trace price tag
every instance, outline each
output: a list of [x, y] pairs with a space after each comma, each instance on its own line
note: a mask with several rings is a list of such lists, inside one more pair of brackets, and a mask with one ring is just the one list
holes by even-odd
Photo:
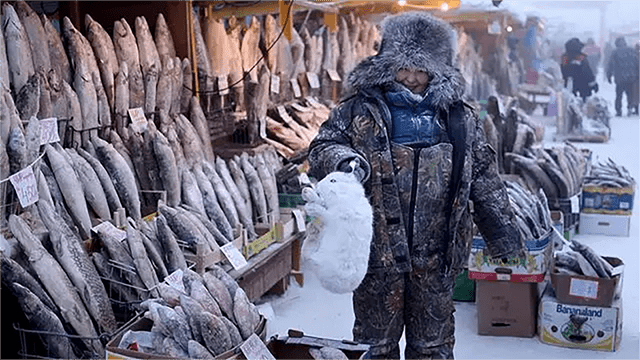
[[48, 118], [39, 121], [40, 133], [40, 145], [56, 142], [60, 141], [58, 130], [57, 118]]
[[39, 199], [37, 183], [31, 166], [28, 167], [10, 176], [9, 179], [13, 186], [18, 196], [20, 204], [23, 208], [35, 203]]
[[178, 269], [166, 277], [165, 277], [164, 281], [169, 285], [174, 288], [186, 294], [186, 290], [184, 286], [183, 279], [183, 271], [180, 269]]
[[280, 116], [285, 123], [289, 124], [292, 120], [283, 105], [278, 105], [276, 108], [279, 116]]
[[510, 281], [511, 277], [511, 275], [509, 274], [505, 274], [497, 273], [496, 276], [496, 280], [501, 281]]
[[302, 95], [301, 89], [297, 79], [295, 78], [294, 78], [290, 80], [291, 85], [294, 95], [295, 98], [300, 98]]
[[306, 231], [306, 226], [305, 222], [304, 217], [301, 211], [297, 209], [292, 209], [292, 213], [295, 219], [296, 227], [297, 227], [297, 231], [300, 232]]
[[327, 72], [331, 80], [332, 81], [336, 82], [340, 82], [341, 80], [340, 76], [339, 75], [336, 70], [332, 69], [327, 69]]
[[91, 229], [96, 233], [103, 233], [119, 241], [125, 240], [127, 236], [126, 231], [116, 228], [112, 223], [108, 221], [104, 221]]
[[317, 74], [313, 72], [307, 72], [306, 74], [309, 85], [312, 89], [316, 89], [320, 88], [320, 83]]
[[235, 246], [233, 243], [228, 243], [221, 247], [220, 248], [223, 253], [227, 258], [235, 270], [237, 270], [245, 266], [247, 262], [245, 258]]
[[137, 107], [139, 108], [128, 109], [129, 116], [131, 120], [131, 124], [133, 131], [138, 133], [142, 133], [146, 130], [147, 126], [147, 120], [144, 114], [144, 111], [142, 107]]
[[280, 88], [280, 80], [279, 76], [272, 74], [271, 77], [270, 89], [272, 93], [279, 94]]
[[266, 346], [258, 336], [254, 333], [255, 334], [250, 335], [245, 342], [240, 345], [240, 349], [243, 354], [247, 360], [275, 360], [275, 357], [271, 354]]
[[596, 299], [598, 292], [598, 282], [596, 281], [584, 280], [575, 278], [571, 278], [570, 285], [569, 294], [575, 296], [583, 297], [587, 298]]
[[308, 96], [304, 98], [309, 102], [309, 103], [312, 107], [316, 108], [320, 108], [323, 106], [313, 97]]
[[303, 172], [298, 175], [298, 178], [300, 185], [306, 186], [307, 185], [311, 185], [311, 182], [307, 174], [308, 173]]
[[262, 139], [266, 139], [267, 138], [266, 127], [266, 119], [263, 118], [259, 120], [259, 134]]
[[578, 195], [575, 195], [570, 198], [571, 202], [571, 212], [575, 214], [579, 213], [580, 210], [579, 201]]
[[310, 111], [310, 109], [295, 102], [291, 104], [291, 107], [295, 109], [296, 111], [304, 113]]
[[225, 95], [229, 94], [229, 89], [227, 77], [226, 75], [222, 76], [218, 76], [217, 78], [218, 88], [219, 95]]

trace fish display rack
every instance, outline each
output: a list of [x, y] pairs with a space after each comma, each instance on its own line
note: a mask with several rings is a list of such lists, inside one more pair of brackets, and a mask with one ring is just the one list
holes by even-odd
[[98, 359], [103, 358], [103, 354], [98, 354], [93, 351], [87, 350], [85, 343], [99, 344], [102, 346], [108, 342], [112, 335], [105, 333], [98, 337], [88, 337], [47, 331], [27, 329], [22, 328], [18, 323], [13, 323], [13, 329], [17, 331], [20, 341], [20, 349], [17, 354], [24, 359], [53, 359], [60, 358], [59, 355], [53, 356], [53, 350], [44, 345], [40, 339], [47, 337], [54, 339], [46, 342], [50, 344], [59, 343], [63, 342], [67, 344], [67, 356], [61, 357], [68, 359], [78, 358], [85, 359]]
[[[188, 251], [189, 245], [182, 241], [178, 240], [178, 244], [182, 250], [186, 261], [194, 264], [193, 270], [199, 274], [203, 274], [206, 268], [211, 265], [220, 263], [225, 260], [225, 256], [219, 248], [212, 251], [207, 249], [204, 244], [200, 244], [196, 245], [196, 252]], [[246, 231], [240, 224], [234, 232], [235, 237], [233, 243], [238, 250], [242, 251], [243, 245], [246, 241], [247, 236]]]

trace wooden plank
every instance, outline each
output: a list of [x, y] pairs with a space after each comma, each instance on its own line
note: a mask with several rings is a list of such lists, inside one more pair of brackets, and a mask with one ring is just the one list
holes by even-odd
[[182, 59], [188, 57], [191, 61], [190, 50], [190, 36], [184, 36], [190, 33], [191, 22], [188, 21], [191, 8], [191, 1], [167, 1], [165, 4], [165, 11], [163, 12], [169, 29], [172, 35], [176, 52], [176, 55]]
[[289, 5], [287, 1], [282, 0], [278, 0], [279, 8], [279, 15], [280, 25], [283, 29], [283, 33], [287, 40], [291, 42], [292, 36], [292, 22], [288, 15], [289, 11]]

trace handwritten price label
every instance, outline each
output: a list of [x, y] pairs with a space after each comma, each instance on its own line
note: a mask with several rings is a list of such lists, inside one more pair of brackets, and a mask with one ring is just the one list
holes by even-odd
[[39, 198], [36, 180], [31, 166], [30, 166], [9, 177], [9, 179], [13, 186], [18, 196], [20, 204], [23, 208], [35, 203]]
[[132, 129], [138, 133], [142, 133], [146, 130], [147, 126], [147, 120], [144, 114], [143, 108], [139, 107], [140, 108], [127, 109], [132, 123]]
[[306, 74], [309, 85], [312, 89], [316, 89], [320, 87], [319, 79], [317, 74], [313, 72], [307, 72]]
[[225, 95], [229, 94], [229, 88], [226, 74], [222, 76], [218, 76], [217, 79], [219, 95]]
[[220, 248], [223, 253], [227, 258], [235, 270], [237, 270], [241, 268], [247, 264], [247, 262], [245, 258], [235, 246], [233, 243], [228, 243]]
[[39, 121], [40, 131], [40, 145], [56, 142], [60, 141], [58, 130], [57, 118], [48, 118]]
[[270, 352], [266, 346], [262, 341], [256, 334], [252, 334], [245, 342], [240, 345], [240, 351], [244, 354], [246, 359], [253, 360], [275, 360], [275, 357]]
[[302, 95], [301, 89], [297, 79], [294, 78], [290, 80], [291, 85], [294, 95], [295, 98], [300, 98]]
[[332, 69], [327, 69], [327, 72], [330, 79], [335, 82], [339, 82], [342, 80], [336, 70]]
[[104, 221], [91, 229], [96, 233], [102, 233], [107, 235], [119, 241], [123, 241], [126, 237], [126, 231], [116, 228], [112, 223], [108, 221]]
[[183, 279], [183, 272], [180, 268], [171, 274], [166, 277], [165, 277], [164, 281], [169, 285], [178, 290], [186, 294], [186, 290], [184, 286]]

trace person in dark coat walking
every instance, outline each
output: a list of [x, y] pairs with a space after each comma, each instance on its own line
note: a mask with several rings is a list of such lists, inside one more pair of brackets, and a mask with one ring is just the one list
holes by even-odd
[[383, 23], [383, 36], [378, 54], [362, 60], [348, 76], [347, 96], [331, 112], [309, 147], [310, 174], [319, 179], [334, 171], [354, 172], [363, 184], [374, 213], [373, 232], [367, 274], [353, 294], [355, 320], [353, 330], [354, 341], [369, 344], [372, 358], [400, 358], [399, 341], [404, 330], [406, 337], [405, 359], [453, 358], [455, 311], [452, 297], [455, 279], [468, 259], [474, 221], [485, 238], [492, 256], [502, 260], [511, 256], [524, 257], [523, 244], [505, 186], [498, 175], [495, 150], [486, 142], [481, 122], [472, 107], [463, 102], [464, 80], [459, 70], [453, 67], [453, 28], [443, 21], [424, 13], [409, 12], [389, 17]]
[[568, 87], [570, 77], [573, 83], [571, 91], [576, 95], [580, 96], [584, 100], [593, 93], [592, 91], [598, 92], [598, 86], [593, 72], [591, 68], [586, 54], [582, 53], [584, 45], [578, 38], [573, 38], [565, 43], [565, 52], [562, 56], [561, 61], [561, 70], [564, 81], [565, 87]]
[[628, 115], [637, 114], [637, 95], [633, 96], [633, 90], [634, 82], [638, 80], [639, 75], [638, 62], [638, 53], [632, 48], [627, 45], [624, 37], [618, 37], [615, 42], [616, 48], [611, 54], [607, 68], [607, 78], [609, 83], [612, 83], [612, 76], [615, 77], [616, 91], [615, 106], [616, 116], [622, 116], [622, 96], [626, 93]]

